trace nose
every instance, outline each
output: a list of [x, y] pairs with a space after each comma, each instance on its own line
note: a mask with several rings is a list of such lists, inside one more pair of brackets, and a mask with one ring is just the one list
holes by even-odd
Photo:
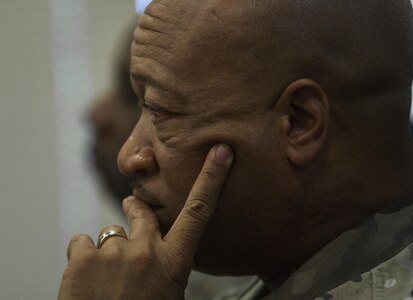
[[121, 149], [118, 156], [118, 167], [121, 173], [126, 176], [133, 176], [138, 175], [148, 177], [153, 175], [159, 172], [159, 166], [153, 148], [149, 142], [148, 135], [149, 134], [148, 130], [141, 130], [141, 122], [139, 122]]

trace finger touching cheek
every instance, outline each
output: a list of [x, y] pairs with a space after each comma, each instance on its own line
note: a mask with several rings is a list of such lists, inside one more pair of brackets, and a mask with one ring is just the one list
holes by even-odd
[[209, 152], [198, 177], [179, 216], [166, 237], [166, 239], [173, 239], [185, 246], [188, 251], [194, 254], [205, 229], [214, 211], [223, 185], [234, 158], [232, 149], [228, 145], [222, 144], [214, 146]]

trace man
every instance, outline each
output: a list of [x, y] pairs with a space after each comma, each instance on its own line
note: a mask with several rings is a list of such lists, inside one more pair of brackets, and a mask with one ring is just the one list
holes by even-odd
[[[257, 274], [270, 291], [267, 299], [406, 299], [410, 297], [413, 281], [410, 252], [413, 247], [413, 143], [409, 127], [409, 120], [412, 74], [412, 7], [408, 0], [372, 0], [356, 1], [332, 0], [190, 1], [158, 0], [149, 5], [136, 30], [131, 52], [132, 86], [143, 103], [143, 115], [120, 153], [118, 161], [121, 172], [132, 177], [135, 184], [134, 195], [123, 202], [131, 227], [129, 239], [116, 227], [104, 228], [96, 249], [89, 236], [76, 236], [71, 240], [68, 250], [69, 263], [63, 278], [60, 294], [61, 299], [104, 299], [182, 299], [189, 270], [193, 268], [213, 274]], [[263, 290], [258, 287], [250, 298], [258, 298]]]

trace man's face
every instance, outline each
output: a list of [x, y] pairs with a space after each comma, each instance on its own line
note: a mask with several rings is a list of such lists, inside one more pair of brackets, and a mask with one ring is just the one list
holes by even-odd
[[225, 143], [231, 146], [235, 153], [235, 161], [221, 194], [215, 214], [201, 244], [196, 259], [198, 269], [213, 273], [243, 273], [254, 272], [248, 267], [240, 266], [238, 259], [248, 254], [253, 265], [254, 256], [260, 256], [259, 249], [265, 248], [266, 239], [271, 239], [274, 232], [283, 230], [278, 221], [289, 217], [281, 214], [277, 221], [273, 210], [284, 211], [282, 201], [278, 201], [278, 191], [288, 186], [287, 180], [282, 176], [284, 165], [279, 162], [282, 155], [278, 148], [279, 140], [276, 135], [276, 111], [273, 105], [272, 91], [264, 88], [255, 76], [247, 73], [251, 69], [247, 60], [241, 65], [233, 65], [234, 53], [221, 53], [219, 44], [206, 48], [199, 44], [205, 38], [182, 40], [180, 45], [172, 45], [167, 37], [181, 34], [178, 28], [169, 28], [168, 36], [159, 33], [162, 21], [143, 15], [132, 46], [131, 74], [133, 87], [143, 106], [141, 118], [119, 154], [118, 161], [121, 172], [134, 178], [136, 196], [150, 205], [159, 219], [163, 233], [167, 232], [179, 213], [200, 170], [208, 150], [216, 143]]

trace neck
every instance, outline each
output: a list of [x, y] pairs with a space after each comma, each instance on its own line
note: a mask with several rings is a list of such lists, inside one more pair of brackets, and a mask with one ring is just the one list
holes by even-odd
[[[413, 197], [413, 147], [404, 147], [404, 152], [397, 148], [397, 155], [392, 155], [395, 159], [384, 159], [380, 157], [367, 156], [363, 158], [363, 163], [357, 162], [352, 165], [347, 162], [341, 166], [334, 164], [336, 176], [331, 176], [332, 173], [321, 175], [311, 182], [311, 188], [305, 189], [299, 202], [292, 209], [294, 217], [286, 228], [288, 235], [274, 243], [272, 248], [267, 249], [265, 256], [274, 258], [271, 262], [266, 261], [266, 265], [261, 267], [261, 271], [258, 275], [265, 281], [279, 285], [293, 272], [340, 234], [363, 221], [380, 209], [404, 197]], [[318, 174], [315, 170], [309, 173]]]

